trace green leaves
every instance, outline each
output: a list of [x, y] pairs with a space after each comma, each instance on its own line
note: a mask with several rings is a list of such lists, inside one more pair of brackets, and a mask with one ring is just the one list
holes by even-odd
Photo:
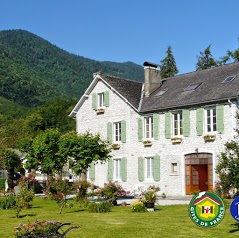
[[202, 70], [210, 68], [217, 66], [217, 63], [212, 56], [210, 48], [212, 46], [210, 45], [203, 51], [205, 52], [200, 52], [200, 56], [198, 56], [197, 55], [198, 61], [196, 65], [196, 70]]
[[177, 74], [178, 73], [178, 69], [177, 68], [175, 59], [172, 53], [172, 49], [171, 46], [168, 46], [168, 48], [166, 52], [167, 56], [162, 60], [161, 61], [160, 69], [161, 71], [161, 76], [162, 78], [166, 78], [171, 77]]
[[81, 172], [85, 172], [89, 166], [93, 161], [105, 161], [111, 157], [110, 152], [111, 150], [109, 144], [105, 141], [101, 139], [99, 134], [93, 136], [91, 133], [87, 132], [83, 134], [79, 135], [75, 132], [71, 132], [61, 137], [60, 145], [60, 149], [59, 153], [63, 156], [67, 156], [73, 158], [73, 162], [72, 167], [76, 174], [80, 174]]
[[218, 175], [220, 180], [221, 190], [224, 195], [228, 194], [230, 189], [235, 188], [236, 188], [238, 192], [239, 188], [239, 146], [238, 142], [232, 140], [225, 143], [225, 151], [219, 154], [219, 162], [215, 170]]

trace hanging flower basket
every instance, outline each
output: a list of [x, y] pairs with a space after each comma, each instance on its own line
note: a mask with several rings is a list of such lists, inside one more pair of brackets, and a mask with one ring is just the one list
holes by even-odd
[[144, 140], [143, 142], [144, 146], [151, 146], [153, 144], [151, 140]]
[[97, 114], [103, 114], [105, 112], [105, 108], [97, 108], [96, 111]]
[[120, 144], [115, 143], [111, 145], [112, 149], [119, 149], [120, 148]]
[[214, 141], [216, 138], [216, 136], [214, 135], [205, 135], [204, 138], [205, 141]]
[[181, 143], [182, 142], [182, 138], [180, 137], [174, 137], [172, 138], [171, 139], [172, 143]]

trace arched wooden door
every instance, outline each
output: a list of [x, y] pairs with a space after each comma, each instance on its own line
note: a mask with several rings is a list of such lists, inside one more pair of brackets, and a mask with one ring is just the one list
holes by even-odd
[[193, 193], [191, 192], [206, 191], [212, 191], [213, 189], [213, 169], [212, 158], [212, 154], [208, 153], [193, 153], [191, 154], [185, 155], [185, 168], [186, 190], [186, 194], [189, 195]]

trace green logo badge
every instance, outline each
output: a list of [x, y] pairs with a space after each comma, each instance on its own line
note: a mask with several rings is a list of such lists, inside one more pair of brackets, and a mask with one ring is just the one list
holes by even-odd
[[213, 227], [219, 224], [222, 220], [224, 216], [225, 212], [225, 210], [223, 202], [220, 197], [215, 194], [216, 193], [208, 192], [200, 192], [198, 195], [194, 196], [190, 202], [189, 207], [189, 215], [191, 219], [196, 225], [204, 227]]

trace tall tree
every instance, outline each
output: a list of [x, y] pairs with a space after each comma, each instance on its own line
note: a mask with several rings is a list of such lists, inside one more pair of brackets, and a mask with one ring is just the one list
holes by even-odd
[[166, 52], [167, 56], [162, 60], [161, 61], [160, 69], [161, 71], [161, 76], [162, 78], [166, 78], [171, 77], [177, 74], [178, 73], [178, 69], [177, 68], [175, 59], [173, 55], [171, 46], [168, 46], [168, 48]]
[[[225, 63], [232, 62], [239, 62], [239, 48], [233, 51], [228, 50], [226, 55], [222, 57], [221, 56], [221, 60], [219, 62], [220, 65], [227, 64]], [[239, 43], [239, 38], [238, 41]]]
[[43, 173], [51, 176], [54, 172], [61, 173], [64, 166], [66, 162], [66, 157], [62, 157], [59, 152], [59, 148], [60, 134], [57, 130], [49, 129], [44, 132], [38, 135], [33, 139], [25, 139], [20, 145], [22, 151], [26, 152], [26, 159], [27, 159], [25, 167], [28, 169], [32, 169], [39, 170]]
[[0, 149], [0, 163], [1, 169], [7, 170], [8, 173], [9, 185], [10, 188], [13, 188], [14, 170], [16, 168], [20, 165], [21, 165], [21, 161], [20, 157], [17, 152], [11, 149], [5, 148], [6, 149], [2, 149], [4, 148]]
[[[239, 130], [236, 130], [237, 134], [237, 135], [234, 140], [229, 141], [225, 143], [225, 149], [219, 156], [219, 162], [215, 170], [218, 175], [220, 181], [219, 182], [219, 186], [216, 188], [224, 195], [228, 195], [230, 189], [236, 189], [236, 194], [239, 195], [239, 145], [238, 141], [239, 135]], [[237, 114], [237, 120], [239, 120], [239, 114]]]
[[211, 46], [210, 44], [203, 52], [200, 52], [200, 56], [197, 56], [198, 60], [198, 61], [196, 65], [196, 70], [199, 71], [197, 70], [202, 70], [210, 68], [217, 66], [217, 63], [212, 56], [211, 49], [210, 50]]
[[110, 152], [111, 152], [108, 142], [101, 139], [99, 134], [93, 136], [91, 133], [87, 132], [83, 134], [79, 135], [75, 132], [72, 132], [62, 136], [60, 143], [60, 154], [64, 157], [69, 157], [73, 158], [72, 167], [74, 171], [77, 175], [81, 175], [81, 180], [85, 180], [86, 176], [86, 172], [92, 162], [98, 163], [99, 162], [103, 162], [111, 158]]

